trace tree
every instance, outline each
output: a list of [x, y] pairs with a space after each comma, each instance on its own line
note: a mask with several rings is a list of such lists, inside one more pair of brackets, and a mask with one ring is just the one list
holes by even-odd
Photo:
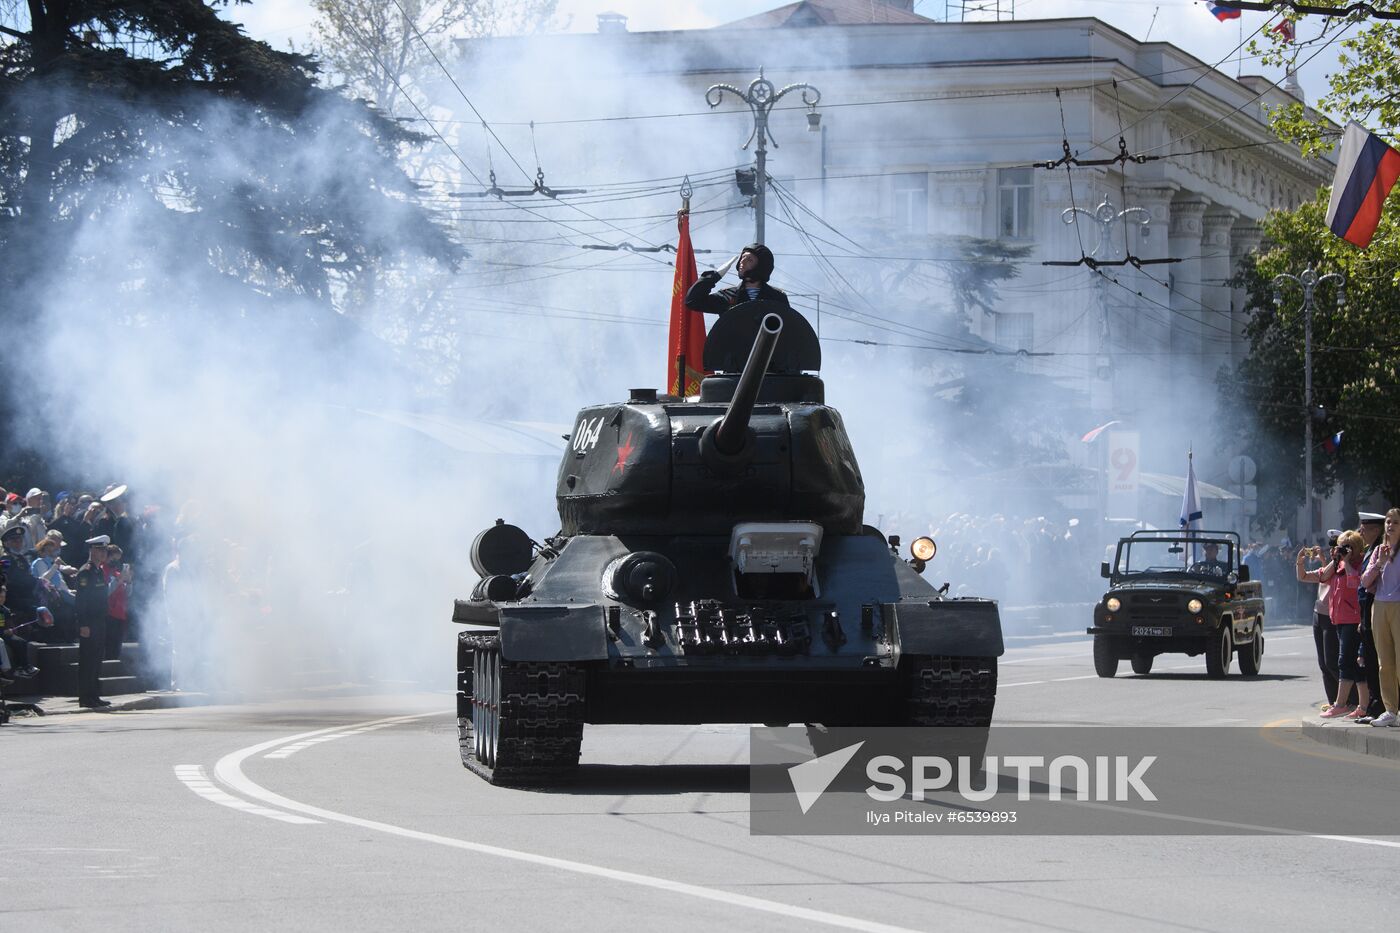
[[400, 92], [413, 93], [439, 72], [434, 57], [445, 64], [449, 59], [447, 46], [452, 39], [538, 31], [549, 23], [559, 0], [311, 0], [319, 15], [314, 25], [318, 54], [330, 67], [331, 71], [383, 113], [410, 117], [415, 111]]
[[[1330, 286], [1318, 287], [1313, 315], [1314, 493], [1327, 496], [1341, 483], [1350, 510], [1359, 496], [1379, 490], [1388, 502], [1400, 502], [1400, 318], [1400, 215], [1392, 202], [1370, 247], [1362, 252], [1329, 232], [1324, 222], [1328, 195], [1326, 190], [1296, 210], [1271, 213], [1263, 223], [1267, 248], [1247, 261], [1240, 275], [1249, 295], [1249, 355], [1235, 368], [1221, 371], [1220, 382], [1223, 439], [1242, 442], [1259, 460], [1259, 520], [1271, 529], [1286, 526], [1303, 498], [1304, 353], [1302, 297], [1293, 286], [1285, 286], [1275, 308], [1273, 278], [1280, 273], [1297, 274], [1310, 265], [1320, 274], [1338, 271], [1346, 277], [1345, 305], [1339, 309]], [[1323, 442], [1339, 431], [1344, 432], [1340, 451], [1330, 454]]]
[[[20, 290], [40, 283], [55, 262], [98, 260], [120, 277], [112, 258], [78, 237], [86, 221], [138, 213], [142, 234], [124, 264], [130, 279], [146, 289], [162, 288], [178, 276], [193, 301], [203, 292], [188, 264], [193, 259], [227, 304], [230, 283], [240, 283], [246, 302], [290, 294], [333, 309], [338, 284], [372, 262], [389, 256], [418, 255], [451, 265], [462, 252], [414, 199], [416, 188], [396, 162], [399, 149], [424, 140], [371, 108], [317, 84], [318, 63], [306, 55], [272, 50], [217, 14], [225, 0], [30, 0], [0, 31], [8, 40], [0, 52], [0, 248], [7, 285]], [[180, 256], [180, 268], [171, 268], [169, 256]], [[41, 305], [42, 293], [23, 304]]]
[[[1252, 43], [1252, 51], [1260, 54], [1263, 64], [1293, 69], [1317, 56], [1325, 56], [1325, 49], [1338, 41], [1342, 50], [1337, 69], [1328, 78], [1329, 90], [1312, 108], [1298, 102], [1275, 110], [1270, 117], [1279, 136], [1299, 143], [1305, 155], [1316, 155], [1332, 150], [1337, 134], [1328, 114], [1343, 122], [1354, 119], [1380, 132], [1400, 125], [1400, 22], [1367, 19], [1363, 11], [1350, 17], [1311, 17], [1288, 14], [1288, 18], [1297, 22], [1320, 22], [1321, 33], [1314, 39], [1301, 43], [1288, 42], [1279, 32], [1265, 32], [1263, 38]], [[1377, 10], [1400, 11], [1400, 0], [1371, 0]], [[1314, 6], [1350, 7], [1352, 0], [1312, 0]], [[1357, 25], [1362, 26], [1359, 33], [1342, 38]]]

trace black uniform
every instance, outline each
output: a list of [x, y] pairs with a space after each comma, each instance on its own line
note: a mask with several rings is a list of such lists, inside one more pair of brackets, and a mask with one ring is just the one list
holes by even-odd
[[736, 305], [752, 300], [763, 300], [780, 302], [784, 306], [791, 307], [785, 293], [766, 284], [774, 268], [774, 258], [770, 250], [759, 244], [751, 244], [741, 252], [752, 252], [758, 260], [755, 268], [749, 273], [753, 279], [762, 281], [755, 297], [750, 297], [744, 284], [720, 290], [718, 294], [711, 294], [722, 277], [719, 272], [712, 270], [702, 273], [686, 294], [684, 304], [689, 308], [703, 313], [719, 315]]
[[[1358, 592], [1362, 621], [1358, 631], [1361, 637], [1360, 651], [1363, 657], [1364, 672], [1370, 692], [1370, 704], [1366, 715], [1377, 716], [1384, 710], [1384, 704], [1380, 697], [1379, 665], [1371, 629], [1374, 597], [1363, 585]], [[1366, 550], [1363, 560], [1363, 567], [1367, 564], [1373, 552], [1381, 543], [1379, 539], [1377, 543]]]
[[[79, 631], [79, 655], [78, 696], [80, 705], [90, 706], [98, 703], [100, 668], [104, 658], [108, 604], [107, 583], [101, 566], [88, 562], [79, 569], [74, 582], [76, 595], [75, 606]], [[88, 628], [87, 637], [82, 635], [82, 628]]]

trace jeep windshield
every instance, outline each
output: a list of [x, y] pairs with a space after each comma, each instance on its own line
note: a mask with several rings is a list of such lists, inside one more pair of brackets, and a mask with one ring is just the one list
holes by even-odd
[[1118, 551], [1115, 574], [1119, 576], [1172, 576], [1186, 578], [1222, 578], [1234, 569], [1233, 542], [1219, 539], [1183, 539], [1135, 539], [1121, 541]]

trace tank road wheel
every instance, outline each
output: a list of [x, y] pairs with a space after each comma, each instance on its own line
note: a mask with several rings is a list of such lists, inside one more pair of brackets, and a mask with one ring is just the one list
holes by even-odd
[[1100, 678], [1113, 678], [1117, 672], [1119, 661], [1115, 652], [1113, 642], [1105, 635], [1095, 635], [1093, 641], [1093, 656], [1095, 671]]
[[1262, 625], [1257, 625], [1255, 635], [1252, 641], [1248, 644], [1240, 646], [1238, 653], [1239, 664], [1241, 673], [1246, 676], [1256, 676], [1260, 671], [1264, 649], [1264, 638]]
[[498, 636], [462, 635], [463, 655], [470, 655], [470, 677], [458, 674], [462, 687], [471, 691], [469, 696], [459, 695], [459, 710], [470, 709], [466, 717], [459, 716], [462, 758], [465, 767], [494, 784], [509, 786], [539, 786], [567, 782], [577, 771], [583, 728], [585, 673], [579, 666], [555, 662], [516, 662], [501, 658]]
[[1146, 675], [1150, 673], [1153, 665], [1154, 656], [1143, 653], [1136, 653], [1131, 658], [1131, 667], [1134, 674], [1141, 675]]
[[460, 752], [464, 763], [477, 752], [476, 739], [478, 733], [475, 727], [473, 700], [477, 661], [477, 649], [484, 649], [495, 637], [465, 633], [459, 634], [457, 653], [458, 686], [457, 697], [457, 716]]
[[1222, 624], [1211, 645], [1206, 650], [1206, 666], [1208, 676], [1212, 678], [1223, 678], [1227, 675], [1234, 652], [1233, 640], [1231, 636], [1231, 625], [1227, 622]]

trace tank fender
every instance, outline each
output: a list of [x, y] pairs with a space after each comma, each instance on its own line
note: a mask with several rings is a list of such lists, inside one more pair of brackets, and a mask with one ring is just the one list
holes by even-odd
[[523, 604], [500, 606], [500, 647], [502, 658], [513, 661], [580, 661], [606, 659], [608, 655], [608, 642], [603, 608], [595, 604]]
[[1005, 651], [997, 604], [990, 600], [947, 600], [903, 599], [898, 602], [882, 604], [882, 613], [902, 654], [1000, 657]]

